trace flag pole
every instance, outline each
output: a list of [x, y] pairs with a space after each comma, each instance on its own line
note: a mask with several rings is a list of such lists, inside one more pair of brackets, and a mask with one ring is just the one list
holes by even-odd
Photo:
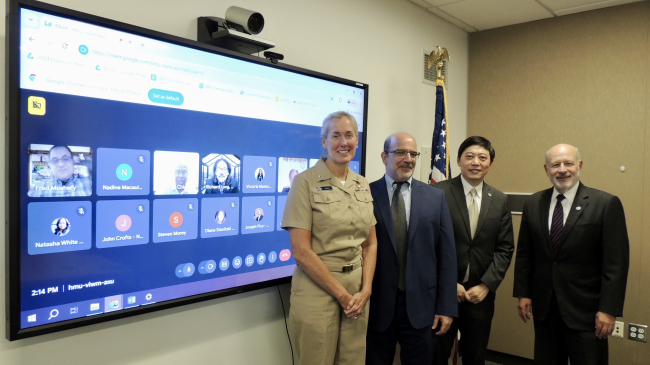
[[[429, 178], [431, 184], [441, 181], [449, 179], [450, 175], [449, 130], [446, 91], [442, 70], [444, 66], [444, 60], [450, 61], [449, 53], [446, 48], [437, 46], [437, 51], [432, 51], [428, 58], [428, 69], [435, 65], [437, 71], [436, 88], [436, 94], [435, 119], [433, 136], [432, 141], [431, 167], [432, 171]], [[444, 160], [444, 166], [440, 165]], [[443, 159], [443, 161], [438, 160]]]

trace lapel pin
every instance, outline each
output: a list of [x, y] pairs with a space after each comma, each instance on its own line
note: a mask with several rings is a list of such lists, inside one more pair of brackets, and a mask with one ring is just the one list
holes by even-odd
[[318, 175], [320, 179], [324, 179], [325, 178], [321, 175]]
[[578, 211], [582, 210], [581, 209], [581, 206], [577, 206], [575, 209]]
[[488, 196], [491, 197], [493, 195], [490, 193], [488, 193]]

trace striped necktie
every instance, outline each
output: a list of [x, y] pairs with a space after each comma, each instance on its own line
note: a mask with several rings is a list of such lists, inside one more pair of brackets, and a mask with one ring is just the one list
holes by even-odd
[[564, 224], [564, 215], [561, 201], [565, 199], [565, 197], [562, 193], [557, 196], [557, 202], [553, 212], [550, 234], [553, 251], [556, 251], [559, 243], [563, 228]]

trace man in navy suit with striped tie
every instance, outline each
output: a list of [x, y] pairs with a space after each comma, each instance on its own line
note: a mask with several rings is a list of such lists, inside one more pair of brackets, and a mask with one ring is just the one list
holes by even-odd
[[553, 147], [546, 153], [544, 169], [554, 187], [534, 194], [525, 202], [519, 236], [515, 264], [514, 296], [519, 298], [518, 311], [522, 320], [527, 323], [533, 315], [535, 335], [534, 360], [536, 365], [566, 364], [569, 358], [571, 365], [608, 364], [608, 347], [607, 338], [614, 329], [616, 316], [622, 316], [624, 303], [629, 264], [629, 244], [623, 207], [619, 198], [602, 191], [586, 187], [579, 181], [582, 163], [579, 150], [572, 145], [561, 144]]

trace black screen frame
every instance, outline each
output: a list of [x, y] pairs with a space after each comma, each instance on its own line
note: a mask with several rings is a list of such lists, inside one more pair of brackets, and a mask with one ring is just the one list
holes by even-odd
[[21, 94], [20, 83], [20, 9], [24, 8], [81, 21], [108, 28], [150, 38], [231, 58], [292, 72], [364, 89], [364, 117], [362, 123], [362, 141], [360, 171], [365, 176], [366, 149], [369, 90], [368, 84], [362, 83], [282, 63], [273, 63], [269, 60], [208, 45], [192, 40], [167, 34], [54, 5], [30, 0], [7, 0], [5, 52], [6, 56], [5, 79], [5, 222], [5, 315], [6, 338], [11, 341], [42, 335], [162, 310], [287, 283], [292, 279], [287, 277], [191, 296], [140, 307], [31, 328], [20, 329], [21, 296], [20, 237], [22, 223], [20, 217], [20, 167], [21, 110], [20, 105]]

